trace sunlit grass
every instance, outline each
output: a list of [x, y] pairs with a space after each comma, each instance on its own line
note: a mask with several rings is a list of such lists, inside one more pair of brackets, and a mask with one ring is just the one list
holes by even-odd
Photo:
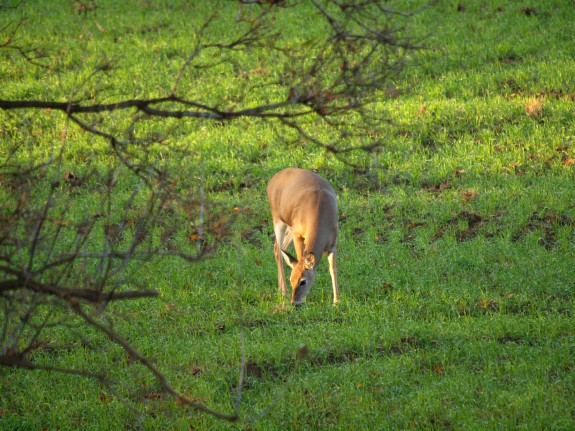
[[[146, 263], [135, 272], [139, 283], [159, 290], [161, 298], [111, 306], [119, 318], [117, 329], [155, 362], [178, 390], [210, 406], [230, 412], [235, 400], [243, 334], [248, 362], [241, 414], [252, 429], [571, 429], [575, 420], [573, 261], [575, 256], [575, 149], [573, 100], [575, 92], [572, 27], [575, 10], [561, 1], [548, 2], [529, 15], [515, 2], [471, 1], [436, 2], [413, 19], [415, 33], [430, 34], [430, 49], [417, 55], [418, 62], [394, 83], [400, 97], [381, 101], [381, 110], [392, 122], [384, 149], [372, 160], [373, 176], [353, 170], [316, 147], [283, 143], [272, 125], [246, 120], [224, 125], [205, 122], [174, 122], [166, 143], [193, 150], [186, 161], [172, 155], [169, 146], [156, 152], [162, 163], [177, 170], [193, 192], [201, 185], [224, 212], [242, 208], [231, 235], [212, 259], [194, 264], [171, 258]], [[25, 8], [29, 23], [19, 35], [26, 43], [41, 43], [51, 58], [58, 58], [57, 73], [47, 75], [10, 52], [0, 64], [3, 98], [67, 99], [73, 89], [88, 99], [111, 87], [113, 97], [150, 97], [165, 95], [194, 43], [189, 34], [196, 2], [181, 2], [169, 7], [151, 2], [100, 2], [97, 15], [77, 16], [66, 6], [43, 2]], [[101, 350], [91, 351], [54, 329], [53, 343], [72, 343], [67, 350], [40, 352], [36, 360], [58, 366], [109, 372], [119, 383], [116, 394], [95, 382], [72, 376], [6, 369], [0, 371], [0, 428], [13, 429], [190, 429], [237, 428], [176, 405], [142, 367], [131, 363], [123, 351], [95, 333], [82, 334]], [[338, 193], [340, 210], [339, 273], [342, 304], [334, 309], [327, 263], [322, 260], [316, 284], [302, 310], [280, 309], [265, 184], [274, 172], [289, 165], [315, 169], [331, 181]], [[106, 143], [65, 122], [60, 113], [1, 113], [0, 158], [15, 141], [24, 146], [14, 157], [39, 161], [55, 155], [67, 130], [64, 168], [81, 178], [95, 171], [80, 188], [62, 190], [78, 217], [99, 212], [105, 176], [115, 159]], [[237, 83], [216, 81], [213, 76], [182, 84], [181, 91], [222, 95]], [[138, 181], [120, 169], [118, 212]], [[35, 198], [44, 197], [57, 172], [38, 173]], [[95, 68], [109, 60], [115, 67], [80, 85]], [[109, 126], [121, 130], [125, 125], [109, 114]], [[1, 185], [0, 197], [15, 198]], [[258, 61], [248, 58], [249, 70], [254, 70]], [[300, 31], [295, 23], [282, 34]], [[130, 410], [122, 398], [141, 413]]]

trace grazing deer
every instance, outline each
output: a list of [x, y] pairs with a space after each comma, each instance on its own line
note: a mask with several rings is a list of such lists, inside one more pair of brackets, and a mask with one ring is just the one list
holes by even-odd
[[[267, 192], [272, 214], [275, 236], [274, 253], [278, 270], [278, 288], [285, 298], [286, 287], [281, 256], [292, 269], [290, 280], [292, 287], [292, 305], [300, 306], [314, 283], [316, 269], [323, 254], [327, 254], [333, 289], [333, 302], [335, 306], [339, 301], [336, 266], [336, 244], [338, 233], [337, 195], [331, 185], [324, 179], [314, 172], [295, 168], [287, 168], [275, 174], [268, 183]], [[287, 253], [284, 249], [293, 241], [297, 259]]]

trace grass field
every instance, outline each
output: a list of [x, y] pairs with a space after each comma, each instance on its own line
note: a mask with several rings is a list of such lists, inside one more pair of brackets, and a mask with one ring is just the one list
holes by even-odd
[[[575, 5], [572, 1], [520, 2], [512, 0], [436, 0], [409, 21], [415, 35], [427, 35], [428, 49], [415, 54], [414, 63], [390, 85], [389, 96], [381, 101], [382, 118], [391, 119], [386, 146], [372, 162], [371, 176], [356, 171], [317, 147], [286, 145], [270, 125], [248, 120], [227, 124], [188, 121], [174, 122], [169, 144], [192, 149], [195, 159], [182, 161], [163, 149], [162, 162], [193, 178], [201, 178], [207, 195], [225, 211], [241, 208], [231, 233], [212, 258], [195, 264], [174, 258], [153, 260], [133, 270], [140, 283], [160, 290], [160, 298], [110, 307], [124, 318], [116, 321], [118, 331], [151, 358], [179, 391], [211, 407], [231, 412], [235, 401], [243, 338], [247, 360], [240, 423], [229, 424], [179, 405], [162, 392], [154, 378], [137, 364], [130, 365], [121, 349], [94, 332], [82, 334], [99, 349], [90, 350], [77, 343], [64, 350], [38, 352], [36, 360], [58, 366], [108, 371], [120, 384], [116, 394], [93, 380], [53, 373], [0, 368], [0, 428], [8, 430], [47, 429], [435, 429], [575, 429], [575, 72]], [[6, 23], [24, 10], [28, 19], [18, 34], [21, 41], [38, 46], [58, 62], [56, 74], [32, 66], [15, 53], [0, 51], [1, 99], [66, 99], [73, 91], [88, 98], [102, 90], [115, 97], [153, 97], [165, 94], [189, 51], [189, 34], [199, 2], [101, 1], [96, 14], [77, 15], [65, 1], [27, 2], [20, 11], [9, 11], [0, 17]], [[266, 181], [279, 169], [290, 166], [312, 169], [329, 179], [338, 193], [340, 213], [338, 264], [341, 304], [333, 308], [327, 262], [322, 261], [316, 283], [302, 308], [280, 311], [273, 251], [271, 219], [265, 196]], [[60, 113], [38, 112], [0, 112], [0, 163], [6, 166], [8, 155], [34, 164], [58, 152], [64, 128], [68, 138], [64, 168], [81, 177], [92, 171], [105, 172], [116, 161], [107, 143], [68, 124]], [[98, 212], [100, 184], [97, 175], [70, 193], [73, 215]], [[182, 85], [192, 94], [233, 91], [234, 82], [220, 82], [213, 76]], [[113, 61], [115, 70], [84, 82], [95, 67]], [[136, 180], [120, 169], [119, 178], [128, 196]], [[51, 179], [39, 177], [35, 190], [39, 200]], [[392, 1], [400, 8], [415, 9], [424, 2]], [[52, 331], [53, 343], [66, 343], [66, 334]], [[246, 57], [246, 67], [255, 71], [259, 59]], [[111, 128], [121, 128], [112, 112], [106, 119]], [[0, 183], [0, 199], [8, 199], [10, 191]], [[283, 29], [297, 41], [298, 26]], [[23, 146], [12, 156], [14, 142]]]

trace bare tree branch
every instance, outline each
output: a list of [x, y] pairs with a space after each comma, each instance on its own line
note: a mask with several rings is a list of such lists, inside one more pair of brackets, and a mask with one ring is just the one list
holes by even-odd
[[114, 342], [120, 346], [133, 358], [142, 364], [152, 373], [159, 383], [164, 391], [176, 399], [181, 403], [218, 418], [236, 422], [239, 418], [239, 411], [229, 414], [224, 414], [218, 411], [209, 408], [202, 404], [196, 402], [180, 393], [169, 384], [164, 374], [160, 372], [157, 368], [153, 366], [149, 359], [141, 354], [129, 343], [108, 327], [100, 323], [83, 311], [82, 306], [76, 303], [71, 304], [72, 309], [90, 325], [94, 327], [109, 337]]
[[[307, 44], [307, 52], [281, 45], [281, 39], [273, 27], [274, 15], [285, 2], [269, 1], [240, 1], [243, 9], [255, 4], [262, 6], [260, 12], [246, 19], [241, 8], [235, 25], [246, 27], [228, 41], [209, 41], [209, 30], [218, 15], [212, 14], [196, 32], [196, 41], [191, 53], [179, 69], [170, 93], [163, 97], [147, 99], [126, 99], [111, 103], [84, 103], [73, 99], [65, 102], [34, 100], [12, 100], [0, 99], [0, 109], [8, 110], [25, 109], [51, 109], [61, 111], [87, 132], [100, 136], [108, 140], [122, 161], [136, 173], [141, 174], [141, 167], [132, 163], [121, 148], [138, 142], [132, 139], [122, 140], [116, 135], [86, 122], [79, 116], [123, 111], [145, 114], [146, 118], [169, 118], [193, 120], [230, 121], [241, 118], [253, 118], [285, 124], [306, 121], [319, 121], [327, 132], [332, 128], [333, 120], [338, 117], [346, 118], [354, 112], [364, 116], [381, 97], [380, 91], [388, 87], [390, 77], [403, 67], [405, 53], [420, 48], [421, 44], [414, 41], [390, 21], [389, 16], [407, 18], [413, 14], [394, 11], [386, 7], [382, 0], [330, 0], [322, 2], [315, 0], [310, 2], [327, 23], [325, 37]], [[232, 104], [187, 97], [180, 89], [186, 73], [191, 68], [199, 71], [208, 70], [219, 62], [235, 62], [232, 56], [234, 51], [250, 47], [275, 51], [279, 67], [285, 68], [278, 81], [271, 81], [261, 90], [249, 82], [245, 84], [244, 95], [257, 91], [266, 92], [266, 87], [284, 88], [284, 97], [255, 106], [242, 100], [243, 95]], [[336, 154], [340, 152], [340, 140], [346, 154], [351, 148], [340, 135], [338, 140], [321, 146]], [[205, 58], [217, 58], [216, 62], [205, 63]], [[377, 121], [370, 123], [373, 128], [382, 127]], [[381, 146], [383, 142], [377, 141], [368, 146]], [[311, 142], [316, 143], [320, 140], [316, 135]], [[309, 134], [302, 134], [307, 141]], [[300, 126], [291, 129], [303, 130]]]
[[[72, 299], [83, 300], [97, 304], [103, 302], [131, 299], [157, 297], [159, 293], [155, 290], [137, 291], [104, 293], [88, 289], [74, 288], [61, 288], [57, 286], [44, 284], [31, 280], [15, 279], [0, 282], [0, 293], [22, 289], [28, 289], [38, 293], [57, 296], [64, 299]], [[8, 268], [4, 267], [0, 267], [0, 271], [8, 273], [13, 272]]]
[[[51, 371], [91, 378], [112, 389], [116, 384], [103, 374], [41, 364], [31, 353], [40, 349], [50, 328], [63, 328], [71, 339], [89, 346], [91, 341], [81, 331], [89, 327], [96, 330], [146, 368], [166, 393], [182, 404], [224, 420], [239, 421], [246, 364], [243, 327], [240, 331], [241, 357], [233, 413], [222, 413], [179, 393], [155, 364], [116, 331], [108, 303], [158, 297], [158, 292], [134, 280], [134, 263], [166, 256], [178, 257], [194, 263], [209, 256], [228, 234], [237, 213], [211, 203], [203, 183], [203, 171], [197, 176], [201, 184], [186, 183], [153, 152], [159, 147], [176, 151], [173, 141], [139, 129], [144, 122], [153, 122], [166, 136], [175, 121], [228, 123], [248, 119], [277, 127], [277, 139], [296, 139], [321, 149], [361, 170], [363, 160], [347, 161], [348, 154], [359, 151], [368, 158], [385, 146], [384, 134], [388, 123], [378, 112], [378, 106], [391, 78], [405, 66], [410, 52], [421, 47], [397, 21], [410, 17], [413, 13], [390, 10], [383, 0], [237, 0], [238, 11], [227, 25], [230, 32], [218, 37], [211, 33], [222, 18], [216, 2], [196, 30], [188, 51], [177, 53], [182, 60], [168, 86], [153, 97], [135, 96], [119, 91], [112, 95], [106, 86], [91, 87], [98, 77], [114, 73], [116, 66], [106, 58], [77, 80], [67, 96], [33, 95], [18, 99], [0, 95], [0, 110], [27, 118], [27, 112], [58, 111], [66, 121], [61, 142], [40, 162], [27, 154], [21, 141], [14, 138], [0, 163], [0, 188], [10, 190], [0, 207], [0, 311], [5, 318], [0, 329], [0, 366]], [[68, 128], [75, 128], [106, 142], [115, 160], [106, 176], [88, 168], [80, 176], [65, 170]], [[40, 59], [40, 50], [23, 47], [17, 37], [24, 29], [24, 16], [0, 29], [0, 55], [14, 49], [31, 64], [47, 67]], [[82, 177], [97, 176], [101, 210], [74, 216], [74, 188], [81, 188]], [[283, 34], [279, 24], [288, 12], [294, 16], [315, 19], [320, 30], [295, 46]], [[217, 87], [221, 74], [235, 79], [236, 88], [218, 95], [206, 91], [199, 76]], [[256, 58], [260, 52], [266, 54], [254, 60], [270, 72], [252, 79], [245, 58]], [[130, 191], [118, 193], [116, 177], [120, 171], [134, 179]], [[91, 1], [73, 3], [77, 13], [85, 15], [101, 6]], [[41, 193], [32, 186], [41, 176], [50, 174], [49, 191]], [[194, 169], [197, 158], [185, 150], [179, 151]], [[0, 12], [21, 2], [0, 1]], [[33, 118], [17, 127], [26, 134]], [[185, 240], [176, 245], [172, 237], [179, 234]], [[108, 119], [113, 116], [121, 119], [115, 124]], [[28, 142], [36, 142], [31, 134], [26, 135]]]

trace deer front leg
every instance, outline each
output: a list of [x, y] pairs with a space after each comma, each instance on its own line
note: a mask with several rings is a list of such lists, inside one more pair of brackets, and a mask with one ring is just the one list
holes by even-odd
[[284, 298], [286, 295], [286, 288], [283, 270], [283, 261], [280, 254], [280, 249], [279, 245], [276, 240], [276, 242], [274, 245], [274, 255], [276, 260], [278, 272], [278, 290]]
[[276, 222], [274, 226], [275, 237], [274, 250], [274, 255], [276, 260], [278, 272], [278, 291], [281, 292], [283, 298], [287, 297], [286, 296], [286, 288], [283, 263], [283, 259], [281, 253], [281, 246], [286, 227], [284, 223], [280, 222]]
[[334, 249], [328, 253], [327, 257], [329, 265], [329, 269], [332, 281], [333, 291], [333, 304], [336, 305], [339, 303], [339, 297], [337, 281], [336, 257], [336, 253]]

